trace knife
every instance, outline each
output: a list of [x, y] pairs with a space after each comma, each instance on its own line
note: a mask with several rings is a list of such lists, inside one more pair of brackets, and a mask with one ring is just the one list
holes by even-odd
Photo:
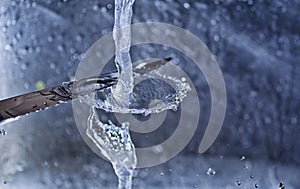
[[[118, 77], [118, 71], [114, 71], [110, 73], [102, 74], [98, 77], [93, 77], [82, 79], [77, 81], [63, 82], [62, 84], [37, 91], [32, 92], [6, 99], [0, 101], [0, 123], [5, 120], [18, 117], [22, 115], [25, 115], [31, 112], [35, 112], [46, 109], [53, 106], [59, 105], [60, 103], [69, 101], [83, 95], [91, 93], [97, 90], [101, 90], [105, 88], [110, 87], [117, 83]], [[149, 61], [144, 61], [139, 63], [133, 64], [133, 69], [134, 73], [145, 74], [162, 66], [173, 59], [169, 57], [161, 60]], [[89, 85], [93, 87], [83, 87]]]

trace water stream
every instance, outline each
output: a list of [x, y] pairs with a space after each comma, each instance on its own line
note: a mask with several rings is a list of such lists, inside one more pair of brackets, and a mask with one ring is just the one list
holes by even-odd
[[[88, 122], [87, 135], [97, 146], [105, 157], [111, 162], [116, 174], [118, 177], [118, 189], [130, 189], [132, 185], [132, 175], [137, 163], [134, 145], [131, 140], [129, 130], [129, 123], [122, 123], [121, 126], [117, 126], [109, 120], [108, 123], [103, 123], [99, 120], [94, 107], [93, 105]], [[129, 97], [133, 89], [133, 75], [131, 58], [129, 53], [131, 42], [131, 31], [130, 29], [132, 13], [132, 7], [135, 0], [115, 0], [115, 20], [113, 32], [113, 36], [115, 43], [116, 50], [115, 48], [116, 55], [115, 62], [119, 75], [117, 84], [108, 91], [103, 92], [103, 94], [110, 93], [115, 106], [116, 107], [128, 107], [129, 103]]]
[[121, 126], [117, 126], [110, 121], [107, 123], [103, 123], [99, 120], [96, 112], [94, 108], [92, 108], [88, 121], [87, 135], [96, 145], [100, 150], [103, 155], [110, 161], [113, 167], [118, 178], [118, 189], [130, 189], [132, 184], [132, 177], [134, 169], [135, 169], [137, 160], [136, 161], [135, 149], [130, 137], [129, 130], [129, 124], [123, 122]]
[[116, 55], [115, 59], [115, 63], [117, 67], [119, 75], [119, 79], [117, 84], [113, 89], [113, 95], [120, 107], [121, 106], [129, 106], [129, 96], [133, 89], [133, 76], [132, 63], [129, 51], [131, 44], [131, 29], [130, 29], [132, 14], [132, 7], [135, 1], [136, 0], [115, 0], [115, 19], [113, 31], [113, 36], [115, 43], [115, 51]]
[[97, 109], [103, 109], [109, 112], [142, 114], [147, 115], [151, 113], [157, 113], [171, 109], [175, 110], [179, 104], [184, 98], [190, 90], [189, 84], [184, 80], [164, 75], [158, 68], [145, 74], [137, 73], [133, 73], [131, 58], [129, 53], [131, 42], [131, 32], [130, 28], [132, 13], [132, 7], [135, 0], [115, 0], [115, 22], [113, 32], [113, 36], [115, 41], [116, 51], [115, 63], [118, 70], [118, 81], [116, 85], [79, 97], [80, 101], [91, 105], [91, 112], [87, 124], [86, 134], [95, 144], [106, 158], [111, 162], [116, 174], [118, 177], [118, 189], [130, 189], [132, 184], [132, 176], [137, 163], [137, 158], [135, 152], [135, 148], [130, 136], [129, 129], [129, 123], [113, 123], [111, 120], [106, 123], [101, 122], [97, 114]]

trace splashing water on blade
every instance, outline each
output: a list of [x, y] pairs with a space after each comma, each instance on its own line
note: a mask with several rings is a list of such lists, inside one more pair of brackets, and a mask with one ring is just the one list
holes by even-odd
[[99, 120], [96, 110], [103, 109], [109, 112], [142, 114], [147, 115], [151, 113], [157, 113], [171, 109], [175, 110], [179, 104], [186, 96], [190, 89], [189, 84], [184, 80], [177, 79], [160, 73], [160, 69], [153, 70], [147, 73], [138, 73], [133, 71], [131, 59], [129, 52], [131, 43], [131, 32], [130, 28], [132, 13], [132, 7], [135, 0], [115, 0], [115, 21], [113, 33], [116, 49], [116, 56], [115, 61], [118, 71], [118, 82], [113, 86], [84, 95], [79, 97], [79, 100], [91, 106], [91, 113], [88, 119], [86, 134], [93, 142], [105, 157], [111, 162], [119, 181], [118, 188], [120, 189], [124, 188], [131, 189], [132, 178], [133, 172], [136, 167], [137, 161], [134, 144], [132, 142], [129, 131], [129, 123], [123, 123], [119, 126], [111, 121], [104, 123]]

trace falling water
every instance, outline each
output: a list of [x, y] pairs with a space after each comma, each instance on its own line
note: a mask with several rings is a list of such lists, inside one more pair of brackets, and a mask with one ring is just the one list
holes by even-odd
[[[92, 112], [88, 120], [87, 136], [95, 143], [102, 153], [112, 164], [116, 174], [118, 177], [118, 189], [130, 189], [132, 185], [132, 180], [133, 170], [135, 169], [137, 161], [136, 159], [135, 148], [131, 140], [129, 132], [129, 123], [124, 123], [120, 126], [117, 126], [110, 121], [106, 124], [100, 121], [97, 116], [94, 108], [92, 108]], [[131, 42], [131, 29], [130, 29], [132, 13], [132, 7], [135, 0], [115, 0], [115, 20], [113, 32], [113, 37], [115, 42], [116, 54], [115, 62], [118, 69], [118, 81], [116, 85], [112, 87], [110, 92], [112, 96], [111, 100], [115, 103], [115, 107], [128, 107], [129, 103], [129, 96], [133, 89], [133, 75], [131, 58], [129, 53]]]
[[118, 82], [113, 90], [113, 95], [116, 100], [120, 106], [129, 106], [129, 96], [133, 89], [133, 76], [132, 63], [129, 51], [131, 44], [131, 27], [130, 29], [132, 14], [132, 7], [135, 0], [115, 0], [115, 20], [113, 32], [113, 36], [115, 43], [115, 48], [116, 54], [115, 63], [118, 69], [119, 74], [119, 78]]
[[120, 126], [116, 126], [110, 121], [106, 124], [101, 122], [98, 117], [94, 108], [92, 108], [91, 113], [88, 120], [88, 124], [87, 135], [96, 145], [100, 150], [103, 155], [111, 162], [118, 178], [118, 189], [130, 189], [132, 184], [132, 175], [135, 168], [137, 160], [136, 161], [135, 149], [130, 137], [129, 130], [129, 123], [124, 123]]
[[[145, 74], [139, 73], [133, 73], [132, 64], [129, 52], [131, 43], [131, 33], [130, 28], [132, 13], [132, 7], [135, 0], [115, 0], [115, 23], [113, 33], [116, 49], [116, 54], [115, 63], [118, 69], [118, 82], [113, 86], [79, 97], [80, 101], [91, 105], [91, 113], [88, 119], [86, 134], [95, 144], [106, 158], [111, 162], [119, 181], [118, 186], [119, 189], [131, 189], [133, 171], [136, 167], [137, 159], [135, 152], [135, 148], [130, 136], [129, 129], [129, 123], [123, 123], [119, 126], [111, 121], [104, 123], [100, 121], [97, 115], [97, 109], [103, 109], [109, 112], [142, 114], [147, 115], [151, 113], [157, 113], [171, 109], [175, 110], [179, 104], [185, 97], [190, 90], [190, 86], [185, 79], [177, 79], [173, 77], [162, 74], [159, 69], [153, 70]], [[148, 102], [144, 107], [143, 102], [154, 101], [150, 106]]]

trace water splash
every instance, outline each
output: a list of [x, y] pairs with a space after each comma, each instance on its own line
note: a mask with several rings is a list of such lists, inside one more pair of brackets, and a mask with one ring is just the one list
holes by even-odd
[[7, 133], [4, 129], [0, 129], [0, 135], [6, 135]]
[[[130, 27], [132, 14], [132, 7], [135, 0], [115, 0], [115, 21], [113, 33], [113, 37], [115, 41], [116, 51], [116, 57], [115, 61], [118, 71], [118, 82], [113, 86], [87, 94], [78, 98], [79, 100], [90, 105], [92, 110], [88, 120], [86, 134], [95, 144], [104, 156], [111, 162], [119, 181], [118, 186], [119, 189], [130, 189], [132, 185], [132, 175], [137, 163], [134, 144], [132, 143], [129, 131], [129, 123], [122, 123], [120, 127], [108, 120], [107, 124], [100, 121], [96, 113], [96, 109], [103, 109], [109, 112], [142, 114], [147, 115], [151, 113], [158, 113], [168, 109], [176, 110], [180, 102], [186, 97], [187, 93], [191, 90], [189, 84], [184, 80], [177, 79], [173, 77], [164, 75], [159, 69], [154, 70], [145, 74], [133, 72], [131, 58], [129, 53], [131, 42], [131, 31]], [[86, 90], [83, 88], [92, 86], [82, 86], [81, 90]]]
[[216, 173], [216, 171], [211, 168], [208, 168], [206, 174], [207, 172], [207, 176], [208, 175], [214, 176]]
[[137, 162], [136, 160], [135, 147], [131, 140], [129, 130], [129, 123], [123, 123], [120, 127], [109, 121], [106, 123], [102, 123], [96, 115], [95, 109], [103, 109], [110, 112], [142, 114], [147, 115], [151, 113], [158, 113], [168, 109], [176, 110], [178, 105], [186, 96], [191, 89], [188, 83], [172, 77], [161, 74], [159, 69], [144, 75], [140, 74], [134, 74], [134, 87], [129, 96], [129, 100], [130, 106], [125, 107], [119, 106], [114, 97], [112, 87], [107, 88], [79, 97], [80, 101], [89, 104], [93, 110], [88, 120], [87, 135], [97, 146], [105, 157], [112, 163], [119, 180], [119, 189], [123, 188], [130, 189], [132, 181], [132, 174]]
[[[129, 103], [129, 97], [133, 89], [133, 74], [131, 58], [129, 53], [131, 42], [131, 29], [130, 29], [132, 13], [132, 7], [135, 0], [115, 0], [115, 20], [113, 32], [113, 36], [116, 48], [116, 56], [115, 61], [118, 71], [118, 81], [116, 85], [102, 92], [102, 96], [106, 97], [106, 101], [101, 101], [100, 98], [95, 98], [95, 94], [91, 94], [92, 98], [89, 97], [85, 100], [92, 99], [96, 99], [96, 103], [92, 103], [92, 111], [88, 121], [87, 136], [95, 143], [102, 153], [112, 164], [116, 174], [118, 177], [118, 189], [130, 189], [132, 185], [132, 180], [133, 170], [135, 169], [137, 161], [136, 159], [135, 148], [131, 140], [129, 132], [129, 123], [122, 123], [120, 127], [117, 126], [110, 121], [106, 124], [101, 122], [98, 118], [95, 111], [95, 107], [101, 108], [106, 106], [108, 111], [115, 112], [114, 107], [128, 107]], [[102, 107], [100, 102], [103, 102]], [[101, 93], [97, 95], [101, 95]]]
[[93, 107], [88, 120], [88, 128], [86, 132], [87, 136], [94, 142], [101, 152], [112, 164], [119, 181], [118, 186], [119, 189], [124, 189], [122, 188], [130, 189], [132, 184], [132, 178], [133, 172], [136, 166], [137, 160], [136, 158], [134, 145], [131, 140], [129, 132], [129, 123], [123, 123], [120, 127], [115, 125], [110, 121], [106, 124], [100, 121], [94, 108]]
[[[129, 96], [129, 106], [119, 106], [113, 95], [113, 87], [109, 87], [102, 90], [98, 90], [92, 93], [87, 94], [79, 97], [80, 101], [90, 105], [91, 106], [96, 108], [105, 110], [109, 112], [125, 113], [142, 114], [147, 115], [153, 113], [159, 113], [166, 110], [176, 110], [178, 106], [183, 100], [191, 89], [189, 84], [185, 81], [183, 81], [174, 77], [164, 75], [160, 72], [164, 71], [159, 69], [155, 70], [144, 75], [140, 74], [134, 74], [134, 87], [132, 91]], [[82, 86], [82, 91], [86, 87], [91, 87], [89, 86]]]

